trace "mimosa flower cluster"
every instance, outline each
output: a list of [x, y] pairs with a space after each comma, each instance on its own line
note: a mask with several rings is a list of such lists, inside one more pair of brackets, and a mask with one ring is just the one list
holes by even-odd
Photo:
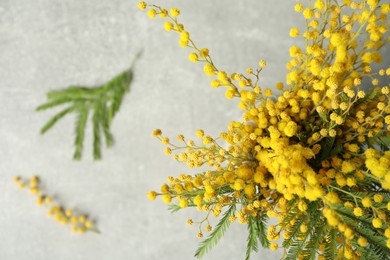
[[85, 215], [78, 214], [74, 212], [70, 209], [66, 209], [54, 202], [53, 198], [43, 193], [40, 184], [40, 180], [38, 176], [34, 176], [30, 179], [23, 179], [20, 177], [14, 177], [13, 182], [17, 184], [20, 189], [29, 189], [30, 193], [36, 196], [36, 204], [39, 206], [44, 206], [50, 209], [48, 211], [48, 216], [52, 217], [56, 221], [64, 225], [71, 225], [70, 230], [75, 233], [83, 234], [89, 231], [98, 232], [95, 228], [93, 222]]
[[[260, 59], [258, 68], [247, 68], [244, 73], [235, 72], [229, 73], [216, 67], [208, 49], [196, 46], [190, 34], [178, 19], [181, 11], [177, 8], [167, 9], [142, 2], [138, 5], [151, 18], [160, 17], [164, 19], [164, 30], [179, 34], [179, 46], [190, 49], [188, 59], [192, 62], [203, 64], [205, 74], [211, 78], [210, 85], [214, 88], [225, 88], [227, 99], [240, 98], [239, 108], [243, 110], [242, 121], [232, 121], [218, 137], [212, 137], [198, 129], [195, 134], [198, 140], [188, 140], [180, 134], [174, 143], [158, 129], [152, 133], [166, 146], [164, 152], [191, 168], [209, 166], [209, 170], [195, 175], [182, 174], [177, 177], [168, 177], [168, 182], [162, 185], [160, 191], [152, 191], [147, 194], [152, 201], [158, 196], [175, 209], [193, 207], [206, 213], [206, 218], [198, 223], [188, 219], [188, 224], [199, 223], [198, 237], [203, 237], [204, 231], [212, 232], [196, 252], [196, 256], [201, 257], [220, 239], [231, 221], [247, 224], [249, 232], [246, 258], [249, 259], [251, 251], [257, 251], [259, 241], [263, 247], [275, 250], [279, 247], [285, 247], [284, 259], [390, 259], [390, 87], [383, 84], [390, 75], [390, 68], [381, 67], [378, 71], [373, 68], [383, 63], [381, 52], [390, 41], [388, 34], [390, 3], [381, 0], [349, 1], [314, 0], [306, 4], [298, 3], [293, 8], [307, 21], [304, 30], [294, 27], [290, 31], [290, 37], [302, 37], [306, 47], [291, 46], [289, 52], [291, 59], [287, 64], [286, 83], [278, 82], [274, 88], [264, 88], [259, 85], [260, 75], [267, 63]], [[220, 221], [213, 229], [208, 220], [209, 216], [220, 217]], [[269, 217], [277, 219], [277, 224], [266, 227], [266, 222]]]

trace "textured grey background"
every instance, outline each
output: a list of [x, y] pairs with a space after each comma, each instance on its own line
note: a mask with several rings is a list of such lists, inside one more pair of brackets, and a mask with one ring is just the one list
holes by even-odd
[[[177, 45], [178, 35], [162, 30], [163, 19], [151, 20], [137, 8], [137, 1], [111, 0], [0, 0], [0, 159], [0, 260], [41, 259], [45, 260], [146, 259], [192, 259], [199, 242], [195, 237], [198, 228], [185, 226], [186, 217], [201, 219], [203, 214], [188, 210], [172, 215], [161, 201], [149, 202], [146, 196], [147, 190], [158, 189], [168, 176], [190, 171], [162, 154], [163, 146], [149, 135], [157, 127], [173, 138], [180, 133], [192, 138], [196, 129], [203, 128], [207, 133], [215, 135], [224, 130], [230, 120], [239, 118], [241, 113], [237, 107], [237, 102], [225, 100], [224, 91], [211, 88], [200, 64], [192, 64], [187, 60], [188, 50]], [[272, 86], [279, 81], [284, 81], [285, 65], [288, 59], [288, 48], [294, 41], [288, 37], [289, 26], [303, 21], [292, 10], [295, 1], [261, 1], [257, 0], [157, 1], [153, 2], [169, 7], [179, 7], [182, 11], [181, 19], [199, 46], [208, 47], [216, 64], [230, 72], [243, 72], [247, 66], [255, 67], [259, 59], [266, 59], [269, 65], [263, 74], [262, 86]], [[56, 111], [34, 113], [34, 108], [45, 101], [45, 93], [73, 84], [96, 85], [103, 83], [128, 66], [135, 54], [141, 48], [144, 56], [136, 63], [135, 79], [130, 94], [126, 96], [122, 108], [113, 123], [112, 130], [117, 141], [113, 149], [103, 150], [103, 161], [93, 162], [91, 152], [91, 132], [87, 134], [82, 162], [72, 161], [73, 145], [73, 117], [69, 115], [44, 136], [38, 136], [39, 129]], [[36, 206], [33, 197], [26, 191], [19, 191], [10, 180], [15, 175], [29, 177], [35, 174], [41, 175], [48, 194], [55, 194], [64, 205], [88, 213], [95, 219], [102, 234], [75, 235], [59, 224], [48, 218], [44, 209]], [[244, 259], [246, 244], [246, 225], [234, 224], [220, 243], [205, 259]], [[277, 259], [281, 256], [265, 249], [253, 259]]]

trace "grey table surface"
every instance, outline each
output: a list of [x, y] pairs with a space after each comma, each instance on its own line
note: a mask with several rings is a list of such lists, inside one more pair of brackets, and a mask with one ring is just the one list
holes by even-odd
[[[186, 226], [185, 222], [188, 217], [199, 219], [204, 215], [189, 209], [172, 215], [161, 201], [149, 202], [145, 194], [150, 190], [158, 189], [168, 176], [190, 171], [164, 155], [162, 145], [149, 134], [156, 128], [160, 128], [169, 136], [174, 137], [180, 133], [192, 138], [200, 127], [213, 136], [225, 130], [229, 121], [239, 119], [241, 114], [236, 102], [225, 99], [223, 90], [211, 88], [200, 64], [192, 64], [186, 58], [190, 51], [177, 45], [178, 35], [165, 32], [162, 27], [163, 19], [152, 20], [137, 8], [137, 1], [113, 0], [0, 0], [0, 192], [0, 260], [38, 260], [159, 259], [192, 259], [199, 242], [195, 237], [198, 228]], [[276, 0], [272, 1], [249, 0], [169, 1], [156, 0], [155, 3], [168, 7], [179, 7], [182, 11], [181, 19], [199, 46], [208, 47], [216, 64], [230, 72], [236, 71], [243, 72], [248, 67], [256, 67], [260, 58], [268, 61], [261, 80], [261, 85], [270, 87], [285, 79], [285, 64], [288, 60], [288, 47], [297, 41], [287, 37], [291, 24], [302, 25], [302, 19], [292, 11], [295, 1]], [[113, 148], [103, 150], [103, 160], [95, 162], [92, 158], [90, 128], [88, 128], [83, 159], [79, 161], [72, 161], [74, 130], [74, 116], [66, 117], [44, 136], [39, 135], [40, 128], [55, 112], [34, 112], [35, 107], [45, 102], [45, 93], [74, 84], [91, 86], [103, 83], [127, 67], [140, 49], [144, 53], [136, 64], [134, 81], [120, 111], [114, 120], [112, 127], [116, 142]], [[10, 180], [15, 175], [29, 177], [35, 174], [41, 176], [46, 191], [56, 196], [64, 205], [91, 214], [102, 234], [75, 235], [48, 217], [44, 209], [35, 205], [34, 199], [28, 192], [18, 190]], [[203, 259], [244, 259], [247, 233], [245, 225], [233, 224], [218, 246]], [[282, 253], [262, 249], [252, 259], [279, 259]]]

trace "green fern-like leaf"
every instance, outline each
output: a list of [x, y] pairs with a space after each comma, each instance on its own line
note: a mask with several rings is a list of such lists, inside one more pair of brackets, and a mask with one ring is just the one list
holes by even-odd
[[306, 218], [302, 217], [298, 219], [296, 223], [292, 225], [291, 230], [290, 228], [289, 238], [286, 238], [283, 242], [283, 247], [287, 247], [291, 246], [294, 240], [300, 233], [299, 229], [302, 224], [305, 223]]
[[67, 97], [62, 97], [64, 98], [58, 98], [50, 102], [49, 102], [37, 107], [36, 110], [39, 111], [40, 111], [55, 107], [59, 105], [61, 105], [69, 102], [72, 101], [72, 100]]
[[368, 138], [368, 143], [370, 146], [374, 146], [376, 145], [380, 146], [382, 150], [390, 150], [390, 136], [375, 136], [377, 137], [372, 137]]
[[321, 146], [321, 152], [318, 156], [313, 159], [309, 160], [310, 165], [314, 168], [318, 168], [323, 160], [326, 160], [336, 155], [341, 151], [342, 151], [342, 145], [340, 144], [336, 144], [335, 141], [335, 137], [326, 137], [319, 143]]
[[103, 120], [101, 121], [101, 125], [105, 138], [107, 147], [111, 147], [112, 146], [114, 141], [113, 136], [110, 131], [110, 125], [108, 121], [108, 116], [106, 107], [104, 107], [104, 109], [102, 112]]
[[[180, 207], [180, 205], [176, 204], [171, 204], [168, 206], [168, 210], [172, 213], [178, 212], [180, 210], [184, 208]], [[192, 202], [188, 202], [190, 203], [186, 206], [189, 207], [196, 207], [196, 205]]]
[[43, 134], [49, 130], [55, 123], [66, 115], [73, 111], [74, 109], [73, 105], [72, 107], [67, 108], [63, 110], [51, 118], [41, 129], [41, 134]]
[[257, 217], [256, 216], [258, 237], [263, 248], [269, 248], [270, 242], [268, 239], [267, 234], [267, 224], [268, 216], [265, 212]]
[[93, 100], [103, 92], [101, 88], [92, 88], [80, 86], [70, 86], [67, 88], [62, 90], [58, 90], [52, 91], [47, 94], [47, 98], [51, 100], [61, 99], [64, 98], [68, 98], [69, 100], [73, 100], [77, 99], [85, 101], [86, 100]]
[[368, 259], [390, 259], [390, 249], [386, 246], [386, 242], [382, 235], [381, 237], [375, 230], [374, 230], [367, 228], [360, 228], [355, 224], [356, 225], [352, 225], [352, 230], [361, 236], [363, 236], [367, 239], [369, 243], [366, 248], [365, 247], [363, 251], [362, 249], [362, 257]]
[[94, 159], [100, 159], [101, 157], [101, 131], [100, 127], [101, 123], [99, 122], [103, 119], [101, 119], [100, 106], [96, 106], [92, 120], [93, 126], [93, 149]]
[[[132, 70], [134, 62], [130, 68], [124, 71], [112, 79], [102, 86], [95, 87], [71, 86], [65, 89], [61, 90], [52, 91], [47, 94], [48, 102], [42, 105], [37, 107], [36, 111], [41, 111], [68, 104], [68, 108], [64, 109], [49, 120], [41, 129], [41, 134], [45, 133], [50, 129], [62, 118], [67, 114], [74, 113], [77, 115], [75, 137], [75, 146], [74, 159], [80, 159], [82, 155], [85, 129], [87, 124], [88, 114], [92, 114], [93, 142], [93, 153], [94, 159], [101, 159], [101, 135], [104, 135], [107, 147], [111, 147], [113, 143], [114, 139], [110, 129], [111, 123], [115, 115], [119, 110], [123, 101], [124, 95], [129, 91], [133, 76]], [[138, 58], [140, 54], [135, 57]]]
[[318, 221], [316, 225], [314, 227], [310, 232], [310, 238], [306, 244], [305, 248], [302, 253], [303, 259], [308, 260], [314, 260], [316, 257], [316, 252], [319, 244], [320, 244], [324, 237], [325, 232], [327, 228], [327, 225], [319, 221]]
[[235, 204], [234, 204], [229, 207], [229, 208], [224, 214], [212, 233], [208, 236], [208, 238], [201, 242], [200, 245], [195, 254], [195, 257], [200, 258], [205, 254], [211, 250], [219, 241], [225, 233], [229, 227], [230, 223], [229, 217], [233, 215], [236, 209]]
[[323, 122], [327, 122], [325, 123], [329, 122], [329, 121], [326, 114], [322, 112], [320, 112], [319, 115]]
[[280, 223], [282, 227], [285, 227], [291, 220], [296, 218], [300, 211], [299, 210], [297, 206], [298, 199], [297, 198], [293, 198], [287, 205], [287, 206], [290, 210], [285, 214], [287, 214], [283, 219], [281, 223]]
[[[320, 235], [318, 230], [320, 226], [319, 223], [322, 214], [318, 208], [319, 201], [316, 201], [308, 204], [308, 208], [304, 216], [303, 216], [294, 224], [292, 230], [291, 237], [283, 242], [283, 247], [289, 246], [288, 252], [285, 259], [288, 260], [293, 260], [298, 259], [299, 254], [304, 254], [305, 244], [306, 240], [310, 237], [310, 232], [314, 232], [314, 236]], [[307, 232], [301, 232], [300, 227], [303, 223], [307, 223]], [[320, 238], [312, 238], [315, 240]]]
[[368, 258], [368, 254], [372, 257], [376, 258], [376, 255], [380, 259], [390, 259], [390, 249], [386, 245], [386, 241], [384, 237], [380, 234], [378, 232], [371, 224], [373, 217], [372, 215], [367, 215], [360, 217], [354, 216], [351, 210], [347, 208], [339, 206], [336, 210], [342, 218], [345, 223], [357, 234], [360, 236], [364, 236], [369, 242], [368, 246], [363, 250], [362, 249], [363, 256]]
[[375, 89], [370, 89], [369, 93], [363, 98], [358, 100], [357, 99], [356, 105], [360, 105], [368, 103], [376, 100], [381, 93], [377, 89], [373, 88]]
[[168, 208], [168, 210], [172, 213], [174, 213], [180, 210], [181, 209], [182, 209], [179, 205], [175, 204], [170, 204]]
[[87, 109], [77, 111], [79, 112], [76, 122], [75, 135], [76, 135], [75, 140], [75, 148], [74, 159], [79, 160], [81, 157], [83, 146], [84, 137], [85, 129], [88, 117], [88, 113], [89, 114]]
[[325, 249], [324, 253], [325, 259], [330, 260], [332, 260], [336, 258], [337, 254], [337, 240], [336, 242], [337, 231], [334, 227], [333, 229], [330, 229], [326, 237], [325, 241], [326, 241], [325, 245]]
[[253, 217], [249, 217], [248, 222], [248, 236], [247, 241], [246, 260], [249, 260], [252, 251], [257, 252], [258, 250], [258, 233], [259, 231], [258, 224], [257, 220]]
[[267, 223], [268, 218], [267, 214], [264, 213], [255, 217], [249, 217], [248, 222], [248, 236], [247, 241], [246, 260], [250, 260], [251, 252], [257, 252], [259, 248], [259, 240], [261, 245], [264, 248], [269, 248], [270, 243], [267, 237], [267, 226], [266, 221]]
[[288, 250], [287, 254], [284, 259], [287, 260], [294, 260], [298, 259], [298, 256], [302, 249], [304, 242], [305, 241], [298, 240], [294, 240], [288, 248]]
[[360, 217], [355, 216], [350, 208], [348, 208], [343, 205], [334, 205], [334, 209], [338, 214], [340, 216], [344, 219], [349, 219], [350, 221], [354, 221], [355, 223], [359, 223], [359, 225], [363, 225], [367, 227], [371, 227], [372, 225], [372, 220], [373, 216], [368, 214], [365, 215]]

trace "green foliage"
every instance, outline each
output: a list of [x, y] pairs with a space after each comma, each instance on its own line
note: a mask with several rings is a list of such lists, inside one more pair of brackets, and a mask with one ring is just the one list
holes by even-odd
[[381, 93], [379, 92], [381, 91], [375, 88], [371, 88], [373, 89], [370, 89], [368, 94], [365, 97], [358, 100], [357, 99], [356, 105], [362, 105], [371, 102], [375, 102], [377, 100]]
[[366, 215], [359, 217], [354, 216], [351, 209], [341, 206], [337, 206], [336, 210], [340, 216], [342, 216], [343, 220], [354, 232], [360, 236], [364, 236], [368, 241], [369, 243], [366, 248], [362, 248], [359, 246], [361, 249], [363, 259], [387, 259], [390, 255], [390, 248], [386, 247], [386, 242], [381, 234], [371, 225], [373, 217], [372, 215]]
[[76, 120], [76, 124], [75, 133], [76, 134], [75, 139], [75, 149], [74, 158], [76, 159], [80, 159], [82, 154], [83, 146], [84, 134], [87, 121], [88, 117], [88, 110], [85, 108], [81, 108], [78, 113]]
[[341, 152], [343, 148], [342, 145], [335, 142], [335, 137], [325, 137], [327, 138], [322, 139], [320, 143], [321, 147], [321, 153], [314, 158], [309, 160], [309, 164], [315, 169], [316, 169], [320, 167], [323, 160], [326, 160], [336, 155]]
[[215, 246], [219, 241], [225, 233], [230, 225], [230, 222], [229, 217], [234, 215], [236, 207], [235, 204], [232, 204], [227, 211], [226, 211], [221, 219], [213, 231], [208, 237], [208, 238], [201, 242], [200, 245], [195, 254], [195, 257], [200, 258], [205, 254], [211, 250], [211, 248]]
[[181, 208], [182, 209], [179, 205], [175, 204], [171, 204], [168, 206], [168, 210], [172, 213], [178, 212]]
[[322, 122], [328, 123], [329, 121], [326, 114], [322, 112], [319, 113], [320, 118], [324, 121]]
[[[94, 159], [101, 159], [101, 153], [102, 133], [103, 133], [107, 147], [112, 147], [114, 139], [110, 129], [111, 123], [115, 115], [119, 110], [123, 100], [124, 95], [129, 91], [133, 76], [133, 64], [129, 69], [122, 72], [106, 83], [102, 86], [94, 87], [71, 86], [65, 89], [61, 90], [52, 91], [47, 94], [48, 102], [36, 108], [36, 110], [40, 111], [54, 108], [59, 106], [68, 105], [65, 109], [53, 116], [40, 130], [41, 134], [45, 133], [50, 129], [63, 117], [71, 113], [76, 114], [75, 131], [75, 139], [74, 143], [75, 147], [74, 155], [74, 159], [79, 160], [82, 156], [86, 125], [90, 114], [92, 115], [93, 141], [93, 153]], [[140, 54], [135, 57], [138, 58]]]
[[257, 252], [258, 250], [258, 242], [260, 241], [261, 244], [263, 248], [268, 248], [269, 246], [269, 241], [267, 237], [267, 232], [266, 221], [268, 220], [268, 216], [264, 213], [255, 217], [250, 216], [248, 219], [248, 236], [247, 241], [246, 260], [250, 259], [251, 252]]
[[295, 237], [296, 237], [300, 234], [300, 230], [299, 229], [302, 224], [304, 224], [306, 218], [302, 217], [300, 217], [292, 226], [290, 230], [291, 230], [289, 234], [289, 238], [286, 238], [283, 242], [283, 247], [287, 247], [292, 245], [293, 242]]
[[281, 222], [281, 227], [285, 228], [288, 223], [293, 219], [297, 218], [298, 213], [300, 212], [297, 206], [298, 199], [296, 198], [298, 197], [294, 197], [293, 199], [288, 202], [287, 207], [290, 209], [287, 213], [286, 211], [286, 215]]
[[381, 150], [388, 151], [386, 150], [390, 150], [390, 136], [378, 136], [374, 137], [368, 138], [368, 143], [371, 147], [376, 145], [380, 146]]
[[302, 253], [303, 258], [309, 260], [314, 260], [316, 256], [316, 252], [319, 245], [323, 239], [326, 229], [327, 225], [321, 221], [317, 221], [314, 225], [313, 229], [309, 230], [309, 234], [310, 238], [306, 244], [304, 249]]
[[345, 222], [345, 220], [349, 220], [348, 222], [353, 224], [353, 226], [356, 226], [357, 224], [366, 226], [369, 228], [373, 228], [371, 222], [372, 224], [372, 220], [373, 216], [369, 214], [365, 214], [364, 216], [358, 217], [354, 215], [352, 209], [348, 208], [341, 204], [337, 205], [333, 204], [334, 209], [338, 214], [338, 216], [342, 217]]
[[333, 260], [337, 254], [337, 242], [336, 240], [337, 232], [336, 228], [333, 228], [328, 231], [325, 241], [326, 241], [325, 245], [325, 249], [324, 253], [325, 259], [329, 260]]
[[380, 260], [385, 259], [389, 259], [390, 254], [390, 250], [386, 245], [386, 243], [382, 236], [377, 233], [376, 231], [371, 228], [367, 228], [367, 226], [358, 227], [360, 226], [356, 224], [352, 228], [359, 236], [363, 236], [367, 239], [369, 243], [364, 249], [356, 244], [354, 245], [360, 248], [362, 258], [365, 259], [376, 259]]
[[[180, 207], [180, 205], [176, 204], [171, 204], [168, 206], [168, 210], [172, 213], [178, 212], [180, 210], [184, 208]], [[189, 207], [196, 207], [196, 205], [192, 202], [188, 202], [190, 203], [186, 206]]]
[[[293, 260], [298, 259], [298, 256], [301, 255], [308, 257], [307, 253], [315, 252], [320, 241], [323, 237], [323, 229], [326, 224], [320, 221], [322, 214], [318, 207], [319, 203], [320, 202], [316, 201], [309, 204], [306, 212], [304, 213], [305, 215], [300, 217], [294, 225], [293, 223], [292, 231], [290, 234], [290, 238], [283, 240], [283, 247], [288, 247], [288, 251], [285, 260], [289, 259]], [[302, 224], [307, 224], [307, 231], [303, 233], [300, 229]], [[312, 259], [310, 255], [309, 258], [304, 259]], [[308, 243], [305, 242], [309, 239]]]
[[267, 237], [267, 222], [269, 218], [265, 212], [262, 212], [264, 213], [256, 218], [257, 223], [257, 227], [258, 237], [263, 248], [269, 248], [270, 242]]
[[225, 185], [221, 187], [218, 187], [216, 190], [217, 193], [218, 191], [218, 194], [228, 194], [234, 192], [234, 191], [229, 185]]
[[249, 217], [248, 222], [248, 226], [247, 224], [248, 230], [247, 246], [246, 255], [246, 260], [249, 260], [252, 251], [257, 252], [258, 250], [258, 228], [256, 219], [253, 217]]

